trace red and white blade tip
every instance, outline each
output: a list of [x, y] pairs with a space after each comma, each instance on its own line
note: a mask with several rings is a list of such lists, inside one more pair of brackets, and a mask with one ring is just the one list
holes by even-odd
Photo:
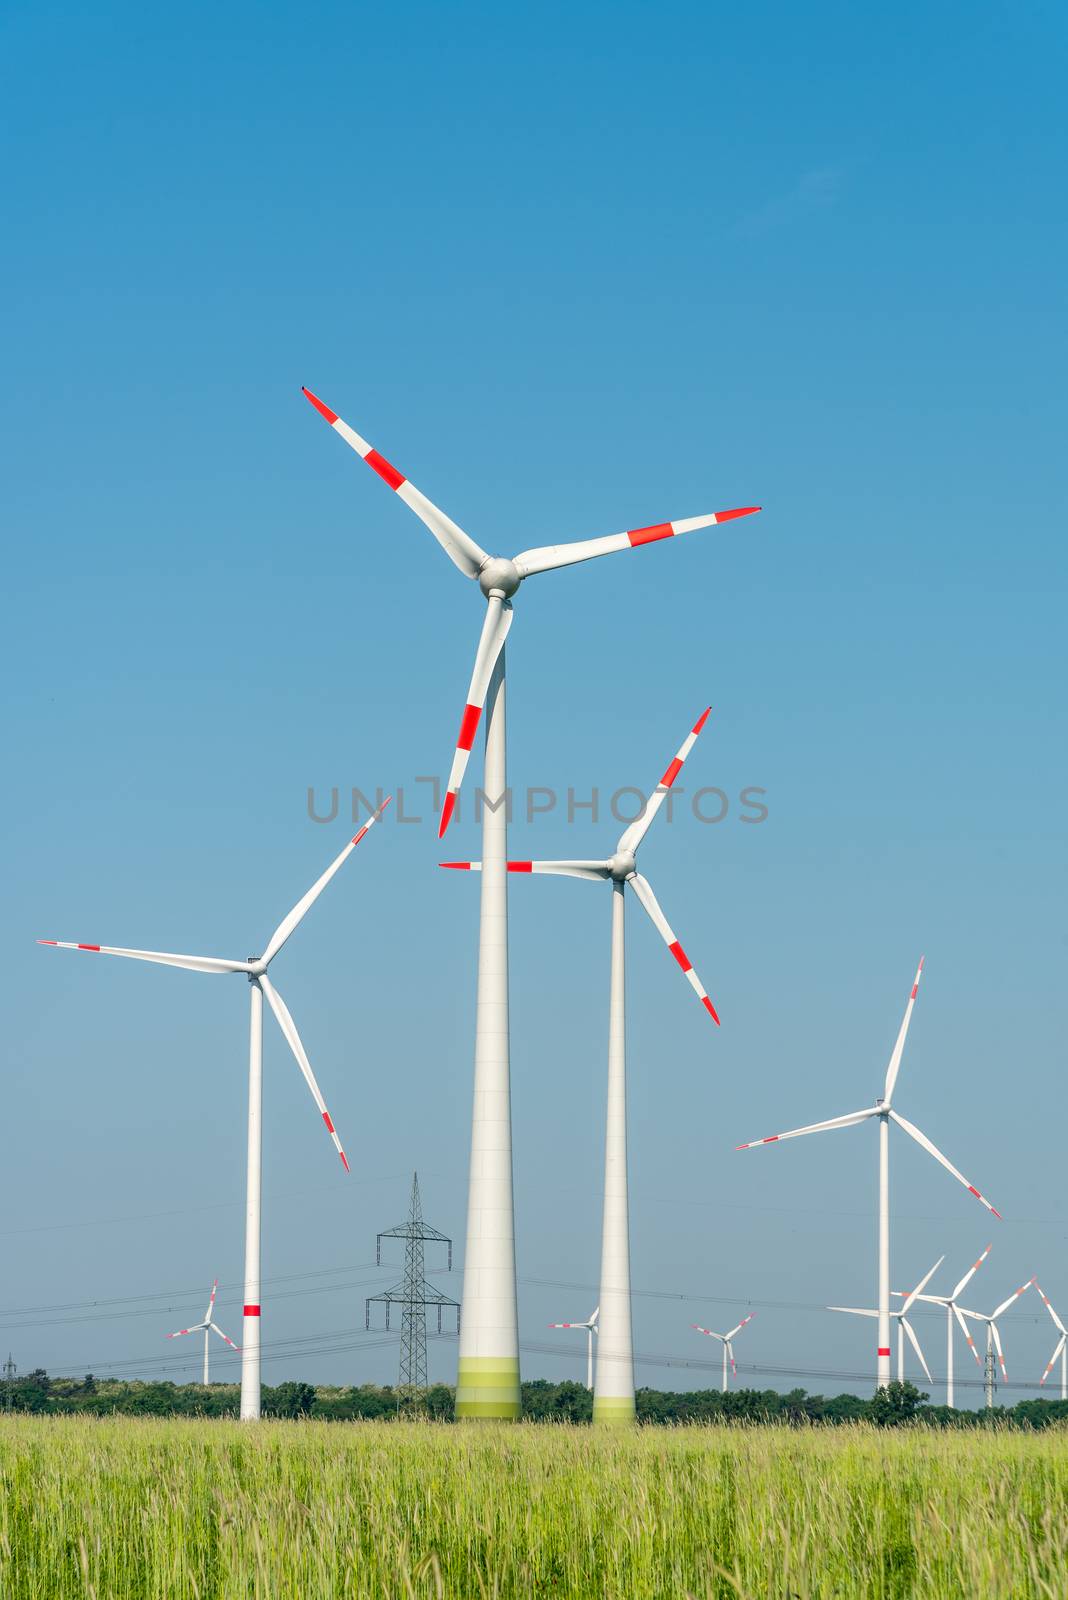
[[331, 426], [338, 421], [338, 416], [329, 408], [313, 393], [307, 387], [302, 385], [302, 391], [306, 398], [317, 410]]
[[374, 822], [380, 818], [392, 800], [392, 795], [385, 798], [381, 804], [372, 815], [368, 822], [362, 826], [352, 838], [351, 844], [358, 844], [365, 836]]
[[99, 944], [77, 943], [47, 939], [37, 939], [37, 943], [44, 946], [77, 950], [100, 953], [102, 948]]

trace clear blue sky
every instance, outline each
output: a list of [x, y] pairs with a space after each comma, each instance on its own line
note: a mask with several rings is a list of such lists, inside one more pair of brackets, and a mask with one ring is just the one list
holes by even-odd
[[[1054, 4], [871, 8], [687, 5], [83, 8], [45, 2], [8, 11], [2, 28], [5, 622], [5, 1013], [0, 1308], [159, 1295], [102, 1322], [0, 1317], [18, 1364], [149, 1370], [218, 1272], [224, 1325], [239, 1335], [247, 998], [240, 983], [38, 950], [37, 936], [247, 955], [347, 837], [307, 818], [307, 787], [402, 785], [447, 767], [482, 610], [418, 522], [326, 430], [299, 394], [307, 382], [489, 548], [506, 552], [758, 500], [763, 516], [530, 582], [519, 595], [509, 649], [512, 774], [518, 786], [651, 784], [704, 704], [715, 710], [686, 775], [733, 797], [723, 824], [659, 823], [642, 863], [724, 1018], [714, 1031], [650, 929], [632, 915], [629, 944], [634, 1276], [638, 1297], [637, 1350], [715, 1359], [688, 1324], [728, 1325], [760, 1301], [743, 1359], [771, 1366], [868, 1372], [869, 1329], [805, 1307], [873, 1295], [875, 1135], [866, 1128], [737, 1156], [736, 1141], [864, 1105], [877, 1094], [918, 954], [929, 961], [898, 1090], [901, 1105], [996, 1202], [1000, 1226], [904, 1137], [893, 1146], [894, 1279], [910, 1281], [946, 1250], [946, 1280], [995, 1239], [975, 1297], [983, 1310], [1032, 1273], [1068, 1308], [1064, 1144], [1065, 794], [1065, 21]], [[280, 1038], [266, 1035], [265, 1341], [361, 1329], [376, 1230], [402, 1219], [411, 1167], [423, 1174], [427, 1216], [463, 1246], [478, 886], [438, 870], [435, 828], [393, 818], [349, 862], [276, 966], [355, 1169], [346, 1181]], [[561, 1347], [523, 1357], [527, 1375], [580, 1375], [580, 1348], [544, 1325], [590, 1311], [598, 1269], [609, 906], [585, 884], [523, 881], [513, 885], [513, 1059], [522, 1338]], [[618, 828], [553, 814], [514, 828], [516, 855], [608, 853]], [[278, 1358], [265, 1377], [389, 1378], [394, 1346]], [[1038, 1378], [1053, 1339], [1036, 1299], [1006, 1332], [1011, 1377]], [[732, 800], [746, 784], [767, 789], [768, 822], [745, 827]], [[640, 1382], [689, 1384], [705, 1377], [641, 1365]], [[465, 816], [448, 854], [475, 854], [478, 834]], [[942, 1371], [941, 1324], [922, 1323], [934, 1370]], [[451, 1377], [454, 1349], [437, 1347], [432, 1372]]]

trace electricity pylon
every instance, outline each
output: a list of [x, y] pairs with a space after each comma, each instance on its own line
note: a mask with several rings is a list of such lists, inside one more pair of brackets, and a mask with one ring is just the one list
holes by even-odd
[[424, 1280], [424, 1242], [434, 1242], [446, 1245], [448, 1271], [452, 1266], [452, 1240], [423, 1221], [418, 1176], [413, 1173], [409, 1221], [377, 1234], [376, 1263], [381, 1266], [381, 1247], [383, 1238], [403, 1238], [405, 1242], [405, 1264], [403, 1281], [392, 1288], [366, 1299], [365, 1327], [370, 1328], [372, 1303], [385, 1304], [385, 1329], [390, 1329], [390, 1305], [400, 1304], [402, 1308], [399, 1378], [399, 1400], [401, 1405], [413, 1407], [427, 1386], [426, 1311], [428, 1306], [436, 1308], [438, 1333], [442, 1333], [442, 1312], [446, 1309], [455, 1309], [457, 1335], [460, 1327], [460, 1305]]

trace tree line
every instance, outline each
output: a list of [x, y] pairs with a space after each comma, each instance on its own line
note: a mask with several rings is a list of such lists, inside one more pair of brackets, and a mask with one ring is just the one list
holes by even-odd
[[[828, 1397], [796, 1389], [784, 1394], [773, 1390], [636, 1391], [638, 1422], [660, 1424], [727, 1422], [834, 1425], [862, 1420], [882, 1425], [912, 1424], [960, 1428], [996, 1425], [1032, 1429], [1068, 1423], [1068, 1401], [1032, 1399], [976, 1412], [929, 1405], [928, 1396], [909, 1383], [894, 1383], [870, 1399], [844, 1394]], [[81, 1380], [51, 1376], [39, 1369], [0, 1384], [0, 1410], [46, 1414], [135, 1415], [233, 1418], [239, 1413], [239, 1387], [231, 1383], [210, 1385], [86, 1378]], [[453, 1420], [454, 1389], [436, 1384], [413, 1395], [387, 1385], [328, 1386], [289, 1381], [263, 1388], [263, 1411], [267, 1417], [335, 1420], [388, 1419], [416, 1413], [445, 1423]], [[592, 1420], [592, 1393], [579, 1383], [537, 1380], [522, 1384], [523, 1414], [529, 1421], [587, 1423]]]

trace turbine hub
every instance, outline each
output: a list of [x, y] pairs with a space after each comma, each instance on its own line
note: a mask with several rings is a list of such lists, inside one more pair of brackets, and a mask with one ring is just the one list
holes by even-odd
[[629, 851], [617, 851], [608, 863], [612, 879], [618, 882], [624, 882], [636, 872], [636, 860], [634, 854]]
[[519, 572], [514, 562], [508, 559], [491, 557], [484, 564], [478, 573], [478, 580], [484, 595], [488, 598], [492, 591], [496, 590], [502, 593], [506, 599], [511, 597], [518, 589], [522, 580]]

